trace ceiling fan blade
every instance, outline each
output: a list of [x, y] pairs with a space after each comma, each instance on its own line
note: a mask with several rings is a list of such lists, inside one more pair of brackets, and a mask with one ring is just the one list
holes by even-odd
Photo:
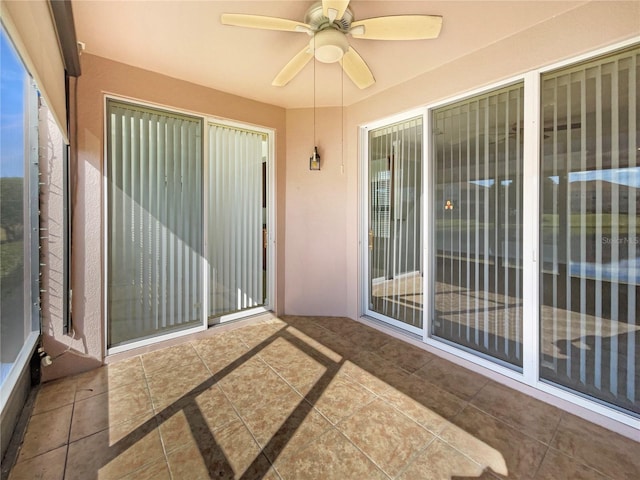
[[364, 89], [372, 85], [375, 81], [371, 71], [365, 62], [352, 46], [346, 53], [345, 53], [340, 62], [344, 71], [359, 89]]
[[283, 18], [244, 14], [221, 14], [221, 23], [225, 25], [237, 26], [241, 27], [281, 31], [293, 31], [311, 33], [311, 29], [307, 24]]
[[323, 15], [328, 18], [329, 18], [331, 22], [342, 19], [342, 18], [350, 0], [322, 0], [323, 11]]
[[399, 16], [389, 16], [372, 18], [354, 22], [351, 25], [351, 35], [355, 38], [382, 40], [418, 40], [438, 38], [442, 24], [442, 16], [420, 15], [401, 15]]
[[272, 85], [279, 87], [284, 86], [296, 76], [313, 57], [313, 55], [308, 45], [307, 45], [289, 61], [273, 80]]

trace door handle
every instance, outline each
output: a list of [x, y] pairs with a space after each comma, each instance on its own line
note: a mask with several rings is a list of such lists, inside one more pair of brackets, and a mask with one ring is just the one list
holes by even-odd
[[374, 247], [374, 235], [373, 230], [369, 230], [368, 235], [368, 244], [369, 250], [373, 251]]

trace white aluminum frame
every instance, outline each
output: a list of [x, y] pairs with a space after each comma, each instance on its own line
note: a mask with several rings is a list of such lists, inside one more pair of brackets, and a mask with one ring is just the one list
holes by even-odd
[[[361, 150], [360, 160], [361, 174], [360, 182], [361, 204], [360, 241], [361, 249], [360, 273], [361, 283], [359, 308], [360, 314], [386, 323], [400, 329], [416, 335], [423, 335], [423, 329], [416, 327], [383, 315], [369, 309], [369, 264], [368, 231], [367, 227], [369, 210], [369, 161], [369, 151], [368, 134], [371, 130], [421, 116], [423, 121], [423, 144], [422, 148], [423, 164], [426, 158], [426, 141], [427, 135], [426, 118], [427, 110], [423, 108], [416, 108], [372, 122], [360, 126], [359, 131]], [[425, 239], [423, 222], [422, 227], [423, 247]], [[420, 194], [420, 198], [424, 197], [424, 190], [425, 186], [423, 183], [423, 190]], [[423, 326], [426, 319], [423, 312]], [[424, 292], [424, 282], [423, 280], [423, 294]]]

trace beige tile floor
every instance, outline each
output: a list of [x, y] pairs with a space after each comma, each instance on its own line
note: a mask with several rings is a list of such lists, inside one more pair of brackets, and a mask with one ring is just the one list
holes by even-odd
[[517, 392], [350, 319], [320, 317], [285, 317], [256, 323], [130, 358], [84, 374], [41, 385], [10, 479], [175, 479], [382, 479], [493, 479], [497, 478], [576, 479], [637, 479], [640, 471], [640, 444]]

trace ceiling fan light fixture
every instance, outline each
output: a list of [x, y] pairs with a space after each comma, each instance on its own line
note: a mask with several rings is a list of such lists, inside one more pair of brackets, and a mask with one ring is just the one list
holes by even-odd
[[317, 32], [310, 42], [310, 48], [317, 60], [324, 63], [334, 63], [340, 60], [349, 48], [349, 44], [344, 33], [332, 28], [330, 28]]

